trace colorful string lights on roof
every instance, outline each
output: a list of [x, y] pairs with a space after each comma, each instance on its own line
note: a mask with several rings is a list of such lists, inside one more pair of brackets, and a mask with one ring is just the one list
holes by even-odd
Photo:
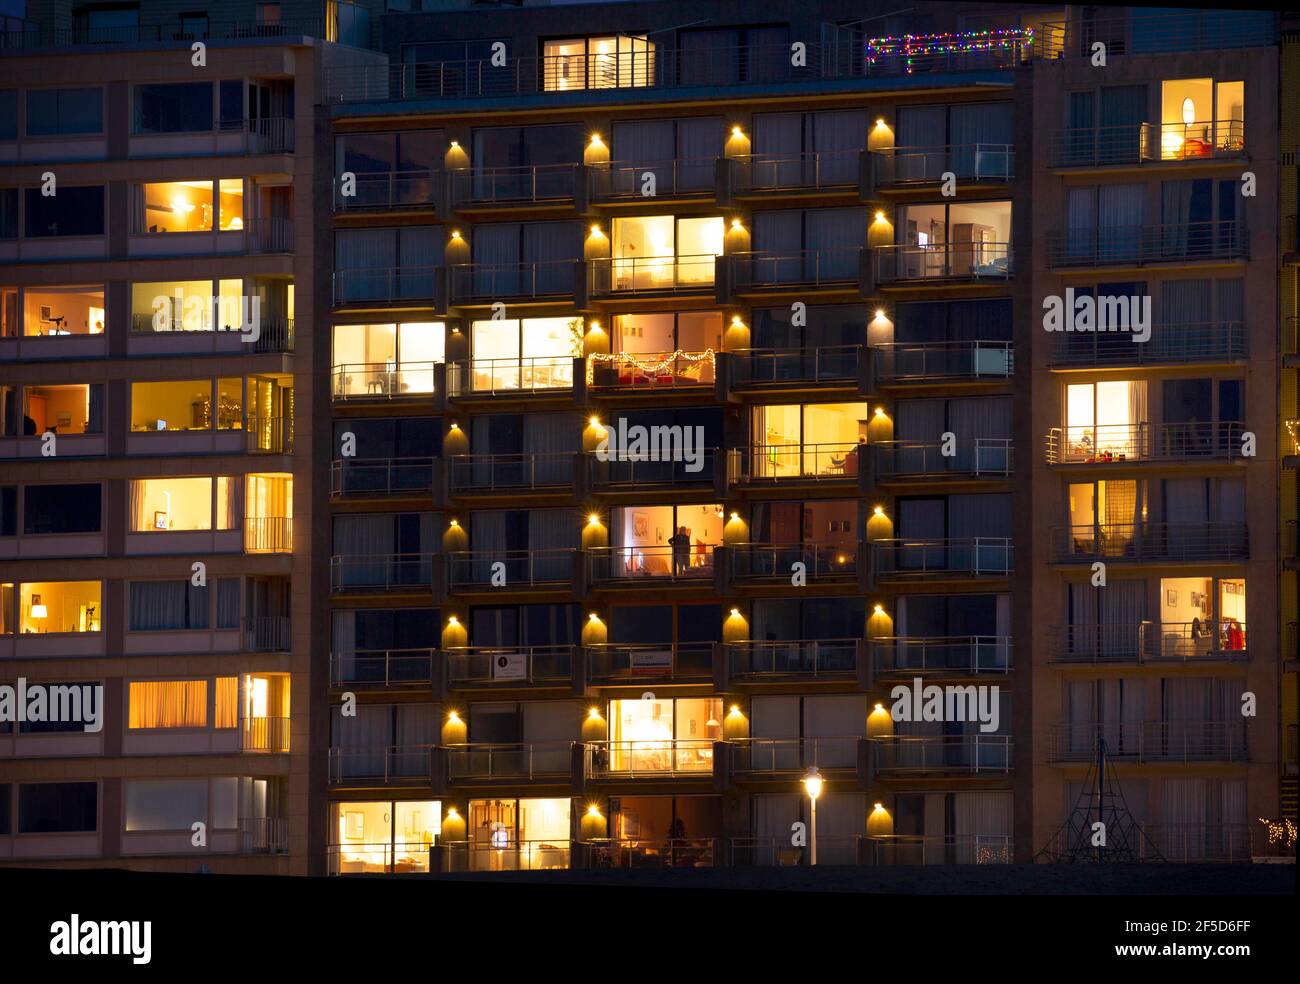
[[911, 73], [916, 57], [989, 51], [1007, 51], [1033, 45], [1034, 28], [1012, 28], [1008, 29], [917, 35], [908, 34], [897, 37], [870, 38], [865, 41], [865, 53], [868, 63], [873, 64], [886, 57], [900, 57], [904, 59], [907, 72]]

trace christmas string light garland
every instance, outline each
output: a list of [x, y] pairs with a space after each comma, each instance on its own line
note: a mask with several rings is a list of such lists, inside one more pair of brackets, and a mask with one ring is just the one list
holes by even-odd
[[687, 352], [680, 349], [665, 355], [657, 361], [642, 361], [631, 355], [623, 354], [593, 353], [587, 357], [587, 384], [594, 384], [594, 368], [596, 362], [611, 364], [627, 364], [645, 375], [653, 377], [674, 366], [679, 360], [693, 364], [707, 361], [713, 368], [715, 361], [715, 351], [711, 348], [698, 353]]
[[1034, 28], [1012, 28], [1007, 29], [916, 35], [907, 34], [899, 37], [869, 38], [865, 43], [865, 53], [868, 64], [875, 64], [884, 57], [902, 57], [905, 61], [906, 72], [910, 73], [914, 66], [913, 58], [924, 56], [1013, 50], [1021, 46], [1033, 46]]

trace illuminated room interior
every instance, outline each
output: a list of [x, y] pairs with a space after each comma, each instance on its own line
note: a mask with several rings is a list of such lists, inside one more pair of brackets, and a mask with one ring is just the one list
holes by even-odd
[[25, 634], [78, 633], [97, 632], [101, 630], [102, 609], [101, 604], [102, 581], [61, 581], [57, 582], [22, 582], [19, 592], [19, 632]]
[[29, 386], [24, 389], [26, 417], [31, 421], [31, 425], [25, 424], [25, 433], [39, 435], [49, 431], [62, 435], [85, 434], [89, 417], [90, 385]]
[[867, 436], [869, 409], [866, 403], [773, 405], [753, 407], [752, 432], [755, 445], [753, 468], [755, 476], [777, 478], [801, 475], [856, 475], [858, 448]]
[[613, 219], [612, 260], [613, 275], [612, 285], [615, 290], [652, 290], [686, 284], [709, 284], [714, 280], [714, 257], [723, 254], [724, 222], [723, 217], [678, 218], [670, 215], [622, 217]]
[[[212, 380], [184, 380], [180, 381], [140, 382], [131, 384], [131, 428], [133, 432], [208, 430], [212, 428]], [[217, 430], [242, 429], [242, 380], [236, 378], [218, 380], [218, 399]]]
[[102, 285], [34, 288], [27, 288], [24, 293], [24, 336], [94, 335], [102, 334], [105, 326], [105, 312], [104, 289]]
[[433, 392], [433, 365], [444, 361], [444, 322], [409, 322], [398, 324], [371, 324], [335, 325], [333, 331], [333, 370], [335, 396], [382, 396]]
[[491, 391], [521, 389], [571, 388], [573, 383], [573, 360], [581, 355], [582, 319], [571, 317], [478, 320], [471, 323], [472, 390]]
[[435, 801], [369, 801], [332, 804], [332, 835], [339, 873], [428, 872], [429, 848], [441, 834], [442, 802]]
[[1211, 77], [1162, 81], [1161, 86], [1161, 118], [1160, 155], [1162, 160], [1180, 160], [1211, 156], [1217, 151], [1241, 150], [1244, 146], [1244, 81], [1215, 82]]
[[678, 546], [677, 555], [685, 561], [678, 563], [676, 575], [688, 574], [711, 575], [713, 568], [713, 554], [710, 547], [722, 544], [724, 517], [721, 503], [684, 506], [645, 506], [615, 507], [612, 512], [614, 546], [621, 548], [622, 567], [616, 573], [629, 575], [666, 576], [674, 573], [674, 546], [668, 541], [681, 527], [685, 527], [689, 545], [684, 548]]
[[1066, 386], [1066, 438], [1065, 459], [1069, 461], [1120, 461], [1138, 457], [1140, 452], [1141, 425], [1145, 423], [1147, 402], [1147, 381], [1104, 381], [1096, 383], [1074, 384]]
[[720, 697], [699, 698], [611, 700], [608, 720], [610, 724], [610, 769], [617, 772], [709, 772], [712, 768], [713, 751], [711, 743], [722, 738], [723, 701]]

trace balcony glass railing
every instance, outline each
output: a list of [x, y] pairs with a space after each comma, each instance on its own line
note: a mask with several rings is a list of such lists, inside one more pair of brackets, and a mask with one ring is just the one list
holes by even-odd
[[372, 459], [348, 458], [331, 461], [331, 495], [337, 498], [422, 495], [432, 492], [433, 472], [433, 458], [386, 458]]
[[434, 554], [407, 554], [336, 555], [331, 558], [331, 589], [336, 592], [414, 590], [421, 589], [432, 585]]
[[288, 615], [263, 615], [246, 617], [243, 621], [245, 650], [252, 652], [288, 652], [291, 648], [291, 623]]
[[1232, 460], [1241, 458], [1245, 425], [1239, 422], [1194, 421], [1173, 423], [1142, 423], [1127, 425], [1075, 426], [1051, 428], [1045, 440], [1045, 459], [1047, 464], [1089, 464], [1155, 460], [1197, 460], [1201, 459]]
[[519, 841], [510, 837], [498, 843], [440, 842], [445, 854], [446, 870], [451, 873], [507, 871], [527, 871], [569, 869], [571, 862], [571, 845], [567, 839], [535, 840]]
[[732, 678], [746, 680], [788, 677], [803, 679], [842, 678], [852, 676], [857, 670], [857, 655], [860, 639], [775, 640], [751, 640], [728, 642], [725, 646], [726, 657], [729, 662], [729, 674]]
[[634, 200], [685, 197], [714, 198], [717, 167], [717, 157], [706, 157], [640, 162], [618, 161], [588, 165], [587, 170], [589, 197], [594, 201], [628, 199]]
[[715, 276], [716, 254], [697, 255], [597, 258], [587, 261], [589, 272], [591, 293], [597, 295], [651, 293], [704, 293], [712, 295]]
[[1061, 563], [1091, 563], [1098, 560], [1118, 560], [1138, 562], [1233, 562], [1248, 559], [1249, 543], [1246, 524], [1242, 522], [1203, 522], [1164, 523], [1152, 522], [1079, 525], [1055, 529], [1055, 561]]
[[803, 564], [802, 572], [808, 579], [851, 579], [856, 576], [859, 545], [856, 541], [840, 544], [796, 544], [736, 543], [727, 545], [731, 563], [731, 576], [737, 581], [789, 580], [795, 570], [795, 564]]
[[992, 438], [977, 438], [972, 440], [955, 442], [951, 447], [944, 444], [906, 441], [884, 441], [871, 444], [875, 456], [876, 476], [879, 481], [915, 480], [930, 477], [945, 478], [955, 476], [978, 478], [1005, 478], [1013, 472], [1013, 443], [1010, 439]]
[[581, 269], [580, 263], [572, 259], [498, 264], [472, 263], [449, 266], [451, 300], [456, 303], [493, 303], [510, 299], [534, 299], [570, 295], [574, 293], [576, 271]]
[[858, 745], [862, 736], [836, 736], [816, 737], [807, 736], [791, 738], [753, 738], [733, 740], [733, 767], [737, 774], [763, 774], [802, 773], [813, 766], [822, 771], [848, 771], [856, 769]]
[[841, 443], [813, 444], [757, 445], [744, 449], [732, 449], [730, 453], [730, 470], [732, 481], [856, 481], [861, 467], [859, 460], [866, 452], [866, 443]]
[[857, 284], [860, 274], [859, 259], [863, 249], [857, 247], [832, 248], [773, 252], [741, 252], [728, 254], [726, 260], [733, 270], [733, 288], [738, 291], [758, 290], [796, 286], [807, 287], [819, 287]]
[[1050, 146], [1050, 160], [1053, 167], [1093, 167], [1109, 165], [1125, 165], [1241, 157], [1245, 154], [1244, 122], [1238, 119], [1190, 123], [1143, 123], [1068, 129], [1054, 133]]
[[560, 202], [572, 200], [575, 195], [579, 164], [572, 163], [516, 167], [486, 167], [451, 171], [453, 201], [459, 206], [485, 206]]
[[1009, 537], [976, 537], [971, 538], [921, 539], [896, 538], [871, 540], [874, 576], [882, 580], [900, 580], [953, 577], [1005, 577], [1013, 571], [1013, 544]]
[[1195, 221], [1149, 226], [1118, 225], [1047, 232], [1048, 268], [1097, 267], [1249, 259], [1249, 234], [1243, 222], [1235, 220]]
[[1035, 34], [1035, 58], [1092, 58], [1096, 42], [1105, 43], [1108, 56], [1220, 50], [1228, 48], [1272, 46], [1277, 38], [1277, 14], [1271, 11], [1192, 9], [1184, 8], [1166, 11], [1117, 13], [1109, 10], [1099, 16], [1078, 16], [1068, 21], [1039, 24]]
[[956, 736], [890, 736], [869, 739], [876, 769], [879, 774], [915, 773], [920, 774], [1004, 774], [1012, 771], [1013, 743], [1011, 736], [992, 734], [971, 734]]
[[379, 745], [358, 749], [333, 747], [329, 751], [328, 774], [330, 783], [338, 785], [353, 782], [364, 782], [368, 785], [404, 784], [428, 785], [433, 773], [432, 765], [434, 746], [427, 744], [386, 746]]
[[592, 487], [599, 490], [612, 491], [618, 490], [641, 491], [650, 487], [712, 486], [715, 478], [715, 459], [720, 450], [716, 448], [696, 448], [692, 461], [682, 454], [683, 460], [649, 460], [649, 450], [644, 461], [641, 457], [623, 458], [620, 452], [611, 452], [605, 461], [594, 453], [587, 456]]
[[475, 743], [446, 745], [449, 777], [453, 782], [505, 780], [521, 780], [568, 775], [572, 766], [571, 749], [574, 743], [566, 741], [548, 741], [532, 743]]
[[589, 677], [592, 681], [607, 682], [659, 679], [710, 678], [712, 671], [712, 642], [680, 643], [645, 644], [604, 643], [586, 647]]
[[742, 388], [804, 384], [844, 384], [857, 378], [859, 364], [866, 350], [862, 345], [842, 345], [800, 349], [753, 348], [730, 350], [728, 354], [731, 360], [733, 388]]
[[859, 163], [862, 151], [855, 149], [842, 151], [744, 155], [728, 158], [733, 175], [733, 192], [739, 194], [794, 190], [816, 191], [832, 189], [855, 188], [859, 179]]
[[719, 853], [719, 840], [714, 838], [637, 839], [601, 839], [582, 842], [592, 868], [709, 868], [720, 862]]
[[448, 459], [450, 471], [450, 487], [453, 493], [460, 494], [478, 492], [485, 493], [531, 489], [544, 489], [571, 486], [574, 478], [575, 452], [539, 452], [518, 454], [456, 455]]
[[979, 242], [953, 242], [927, 245], [886, 245], [875, 247], [873, 253], [877, 280], [882, 283], [906, 281], [964, 280], [983, 280], [996, 281], [1009, 279], [1013, 272], [1011, 243]]
[[676, 350], [672, 352], [641, 352], [618, 355], [594, 355], [588, 357], [589, 384], [594, 388], [639, 391], [650, 391], [707, 386], [712, 386], [715, 381], [715, 362], [712, 350], [687, 352]]
[[448, 582], [453, 588], [462, 589], [508, 586], [514, 588], [548, 585], [570, 582], [574, 576], [573, 558], [575, 550], [564, 548], [534, 550], [460, 551], [447, 554]]
[[959, 182], [1006, 183], [1014, 178], [1014, 147], [1010, 144], [988, 143], [926, 147], [920, 146], [899, 146], [873, 153], [876, 187], [936, 184], [942, 183], [945, 174], [952, 173]]
[[1052, 343], [1051, 364], [1055, 366], [1099, 367], [1107, 366], [1122, 367], [1147, 365], [1228, 362], [1244, 360], [1248, 353], [1245, 325], [1240, 321], [1212, 322], [1152, 325], [1149, 339], [1143, 341], [1131, 331], [1073, 331], [1056, 333]]
[[436, 206], [441, 173], [429, 169], [370, 173], [358, 172], [351, 187], [353, 194], [345, 195], [343, 182], [336, 177], [334, 184], [334, 211], [381, 211]]
[[988, 635], [954, 636], [914, 636], [876, 637], [868, 640], [876, 672], [883, 675], [926, 676], [998, 675], [1007, 673], [1011, 669], [1013, 644], [1010, 636]]
[[929, 383], [948, 380], [999, 381], [1009, 378], [1014, 370], [1013, 345], [1008, 341], [972, 340], [952, 342], [896, 342], [875, 346], [875, 365], [877, 382], [885, 384]]
[[592, 582], [629, 584], [649, 581], [662, 582], [708, 582], [712, 577], [714, 569], [714, 544], [693, 543], [680, 546], [658, 545], [603, 547], [589, 548], [586, 552], [589, 574]]
[[713, 739], [685, 739], [652, 739], [637, 741], [588, 742], [585, 746], [585, 756], [587, 775], [592, 778], [621, 777], [656, 777], [677, 776], [707, 778], [713, 771]]
[[932, 865], [1011, 864], [1015, 855], [1011, 835], [998, 834], [940, 835], [933, 836], [892, 834], [888, 835], [867, 835], [865, 839], [868, 862], [875, 865]]
[[453, 687], [464, 687], [474, 685], [498, 685], [506, 687], [528, 684], [559, 684], [571, 680], [574, 647], [570, 645], [548, 645], [513, 647], [459, 647], [444, 650], [449, 684]]
[[335, 364], [331, 372], [331, 391], [335, 400], [361, 399], [390, 399], [406, 397], [429, 397], [435, 392], [435, 366], [439, 364], [433, 361], [403, 362], [388, 361], [383, 362]]
[[330, 680], [333, 687], [352, 687], [397, 688], [426, 686], [433, 681], [435, 649], [366, 649], [331, 654], [330, 661], [331, 671]]
[[398, 267], [355, 269], [335, 269], [333, 276], [333, 301], [336, 306], [358, 303], [391, 303], [416, 300], [433, 301], [435, 288], [435, 268], [431, 265]]
[[459, 398], [475, 394], [519, 393], [572, 390], [574, 377], [574, 357], [570, 355], [548, 355], [548, 356], [501, 358], [484, 358], [456, 361], [448, 365], [447, 383], [450, 397]]
[[1056, 762], [1094, 761], [1100, 744], [1104, 740], [1107, 756], [1113, 760], [1145, 762], [1183, 761], [1246, 761], [1246, 728], [1243, 721], [1137, 721], [1058, 723], [1052, 727], [1049, 746], [1049, 760]]
[[384, 841], [375, 843], [353, 842], [328, 847], [328, 869], [330, 875], [363, 874], [423, 874], [429, 872], [430, 845], [422, 841], [404, 842], [399, 840], [395, 844]]

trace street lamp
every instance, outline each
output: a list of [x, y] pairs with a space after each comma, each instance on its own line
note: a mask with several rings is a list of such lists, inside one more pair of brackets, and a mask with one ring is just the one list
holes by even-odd
[[803, 777], [802, 781], [811, 803], [810, 826], [810, 864], [814, 866], [817, 862], [816, 837], [816, 801], [822, 790], [823, 781], [818, 770], [814, 765]]

